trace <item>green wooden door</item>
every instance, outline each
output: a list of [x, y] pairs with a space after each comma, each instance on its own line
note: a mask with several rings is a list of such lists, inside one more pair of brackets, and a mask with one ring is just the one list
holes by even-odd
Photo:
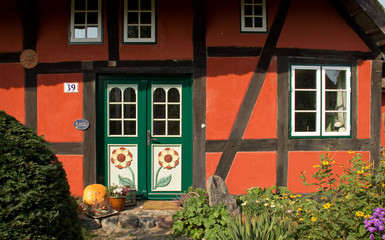
[[100, 140], [103, 150], [99, 155], [104, 156], [99, 161], [99, 174], [104, 176], [104, 184], [130, 185], [136, 187], [138, 196], [150, 199], [170, 199], [185, 191], [192, 183], [192, 105], [191, 82], [190, 78], [184, 77], [123, 77], [101, 76], [99, 83], [99, 91], [102, 96], [101, 104], [104, 110], [99, 115], [101, 132], [99, 132]]

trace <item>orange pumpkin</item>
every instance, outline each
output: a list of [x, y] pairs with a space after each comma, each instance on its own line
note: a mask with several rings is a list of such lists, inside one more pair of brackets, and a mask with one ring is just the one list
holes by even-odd
[[93, 184], [86, 187], [83, 192], [83, 201], [85, 204], [92, 205], [98, 204], [104, 201], [106, 196], [106, 187], [100, 184]]

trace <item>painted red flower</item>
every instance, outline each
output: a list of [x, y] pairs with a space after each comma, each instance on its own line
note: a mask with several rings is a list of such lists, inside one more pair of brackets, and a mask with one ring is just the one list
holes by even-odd
[[125, 168], [131, 165], [131, 161], [133, 160], [132, 155], [132, 153], [127, 149], [123, 147], [113, 150], [111, 157], [111, 161], [114, 165], [116, 167], [120, 169]]
[[158, 153], [158, 160], [161, 167], [168, 169], [170, 169], [174, 168], [179, 164], [179, 160], [180, 158], [178, 152], [173, 149], [167, 148], [165, 148], [165, 149]]

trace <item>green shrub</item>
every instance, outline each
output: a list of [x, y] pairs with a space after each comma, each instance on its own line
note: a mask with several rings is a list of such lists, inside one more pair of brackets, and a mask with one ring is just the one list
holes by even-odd
[[4, 112], [0, 110], [0, 239], [82, 239], [81, 225], [76, 211], [77, 207], [76, 201], [70, 194], [69, 187], [63, 167], [49, 147], [48, 143], [41, 137], [36, 136], [31, 129], [24, 126], [15, 119]]

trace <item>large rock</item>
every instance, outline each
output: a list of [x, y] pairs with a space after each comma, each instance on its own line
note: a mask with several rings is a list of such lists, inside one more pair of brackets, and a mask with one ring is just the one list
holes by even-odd
[[126, 215], [121, 215], [119, 221], [119, 227], [123, 229], [134, 229], [138, 227], [139, 225], [139, 219], [136, 215], [130, 214], [124, 214]]
[[167, 229], [171, 229], [173, 226], [174, 220], [173, 222], [172, 216], [168, 215], [165, 215], [161, 216], [157, 216], [155, 219], [155, 223], [157, 227]]
[[151, 228], [155, 227], [156, 223], [155, 225], [155, 218], [153, 217], [141, 217], [139, 220], [139, 227], [142, 228]]
[[226, 205], [230, 213], [233, 217], [235, 217], [240, 214], [240, 210], [236, 203], [236, 199], [230, 194], [228, 189], [225, 183], [222, 178], [216, 175], [213, 175], [208, 178], [207, 183], [207, 189], [209, 197], [209, 205], [212, 206], [216, 206], [221, 204], [222, 203]]
[[111, 217], [104, 218], [101, 220], [101, 224], [103, 229], [116, 228], [118, 223], [119, 217], [120, 216], [109, 216]]
[[99, 219], [95, 219], [87, 217], [84, 213], [79, 216], [79, 217], [83, 228], [87, 230], [96, 230], [100, 228], [101, 226], [100, 220]]

